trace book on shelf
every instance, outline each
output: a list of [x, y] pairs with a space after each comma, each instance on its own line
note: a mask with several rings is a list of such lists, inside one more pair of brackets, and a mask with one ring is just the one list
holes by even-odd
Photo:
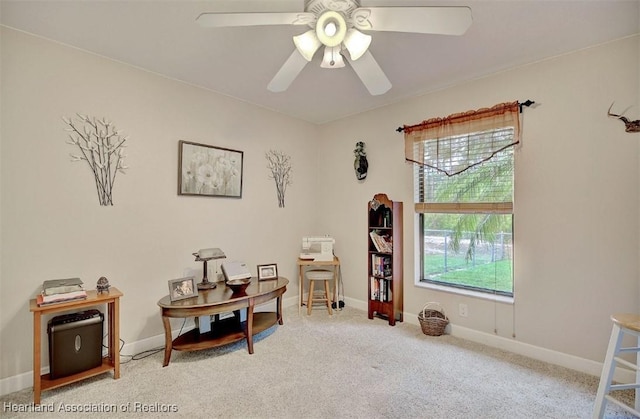
[[385, 302], [388, 302], [392, 301], [392, 285], [391, 287], [392, 280], [389, 278], [379, 278], [372, 276], [370, 277], [371, 285], [371, 292], [370, 299], [373, 300]]
[[371, 292], [370, 299], [373, 300], [379, 300], [379, 284], [378, 279], [372, 276], [370, 279], [371, 284], [370, 285]]
[[83, 283], [80, 278], [68, 278], [64, 279], [44, 280], [42, 288], [44, 295], [50, 295], [59, 294], [78, 291], [84, 290]]
[[375, 247], [378, 252], [391, 253], [393, 252], [393, 249], [391, 237], [387, 235], [381, 235], [376, 231], [372, 231], [369, 233]]
[[382, 276], [386, 277], [392, 275], [391, 264], [392, 260], [390, 256], [385, 255], [371, 254], [371, 270], [373, 275], [377, 277], [381, 277]]
[[87, 298], [87, 294], [85, 290], [68, 293], [57, 294], [46, 296], [40, 293], [36, 298], [36, 302], [39, 306], [66, 302], [78, 300], [83, 300]]
[[383, 302], [387, 302], [391, 300], [390, 297], [390, 281], [384, 278], [380, 278], [378, 279], [379, 283], [380, 293], [379, 300]]
[[86, 299], [87, 295], [82, 282], [79, 278], [69, 278], [65, 279], [47, 280], [43, 282], [41, 293], [36, 298], [36, 302], [39, 306], [43, 305], [59, 303], [77, 300]]

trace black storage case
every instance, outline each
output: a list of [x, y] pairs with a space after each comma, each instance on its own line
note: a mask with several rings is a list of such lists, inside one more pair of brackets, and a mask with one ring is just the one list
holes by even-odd
[[48, 323], [50, 379], [54, 379], [70, 375], [100, 366], [102, 362], [102, 347], [104, 316], [99, 310], [93, 309], [76, 313], [57, 316], [51, 319]]

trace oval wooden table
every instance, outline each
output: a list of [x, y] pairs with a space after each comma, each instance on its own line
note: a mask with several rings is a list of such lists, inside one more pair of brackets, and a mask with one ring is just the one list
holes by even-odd
[[[216, 288], [209, 290], [200, 290], [197, 297], [172, 302], [168, 295], [157, 302], [160, 309], [165, 332], [165, 352], [163, 366], [168, 366], [172, 349], [186, 351], [200, 350], [229, 344], [246, 338], [249, 353], [253, 355], [253, 335], [270, 328], [277, 323], [282, 325], [282, 298], [289, 280], [283, 277], [270, 280], [259, 280], [253, 277], [250, 284], [243, 293], [235, 294], [222, 282], [217, 284]], [[198, 328], [193, 329], [173, 340], [169, 318], [181, 318], [217, 315], [233, 311], [234, 317], [212, 322], [210, 331], [202, 334]], [[255, 306], [269, 301], [277, 298], [276, 312], [260, 312], [254, 313]], [[246, 321], [241, 321], [240, 312], [243, 308], [247, 310]]]

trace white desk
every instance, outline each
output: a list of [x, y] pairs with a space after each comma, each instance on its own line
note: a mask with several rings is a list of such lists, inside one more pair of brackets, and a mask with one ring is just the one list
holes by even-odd
[[298, 307], [299, 315], [301, 312], [301, 308], [304, 304], [303, 297], [304, 273], [306, 267], [313, 267], [320, 268], [333, 267], [334, 276], [333, 297], [333, 301], [337, 304], [338, 282], [340, 266], [340, 262], [338, 257], [335, 255], [333, 261], [317, 261], [299, 258], [297, 263], [299, 267], [299, 281], [298, 286], [299, 290]]

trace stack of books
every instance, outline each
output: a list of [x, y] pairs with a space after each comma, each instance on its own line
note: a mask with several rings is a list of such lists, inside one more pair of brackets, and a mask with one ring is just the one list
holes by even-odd
[[388, 235], [381, 235], [376, 231], [372, 231], [369, 233], [375, 247], [378, 252], [391, 253], [393, 252], [392, 238]]
[[69, 278], [65, 279], [46, 280], [43, 284], [41, 293], [37, 296], [36, 301], [39, 306], [45, 305], [85, 299], [87, 298], [87, 294], [84, 288], [83, 283], [79, 278]]

